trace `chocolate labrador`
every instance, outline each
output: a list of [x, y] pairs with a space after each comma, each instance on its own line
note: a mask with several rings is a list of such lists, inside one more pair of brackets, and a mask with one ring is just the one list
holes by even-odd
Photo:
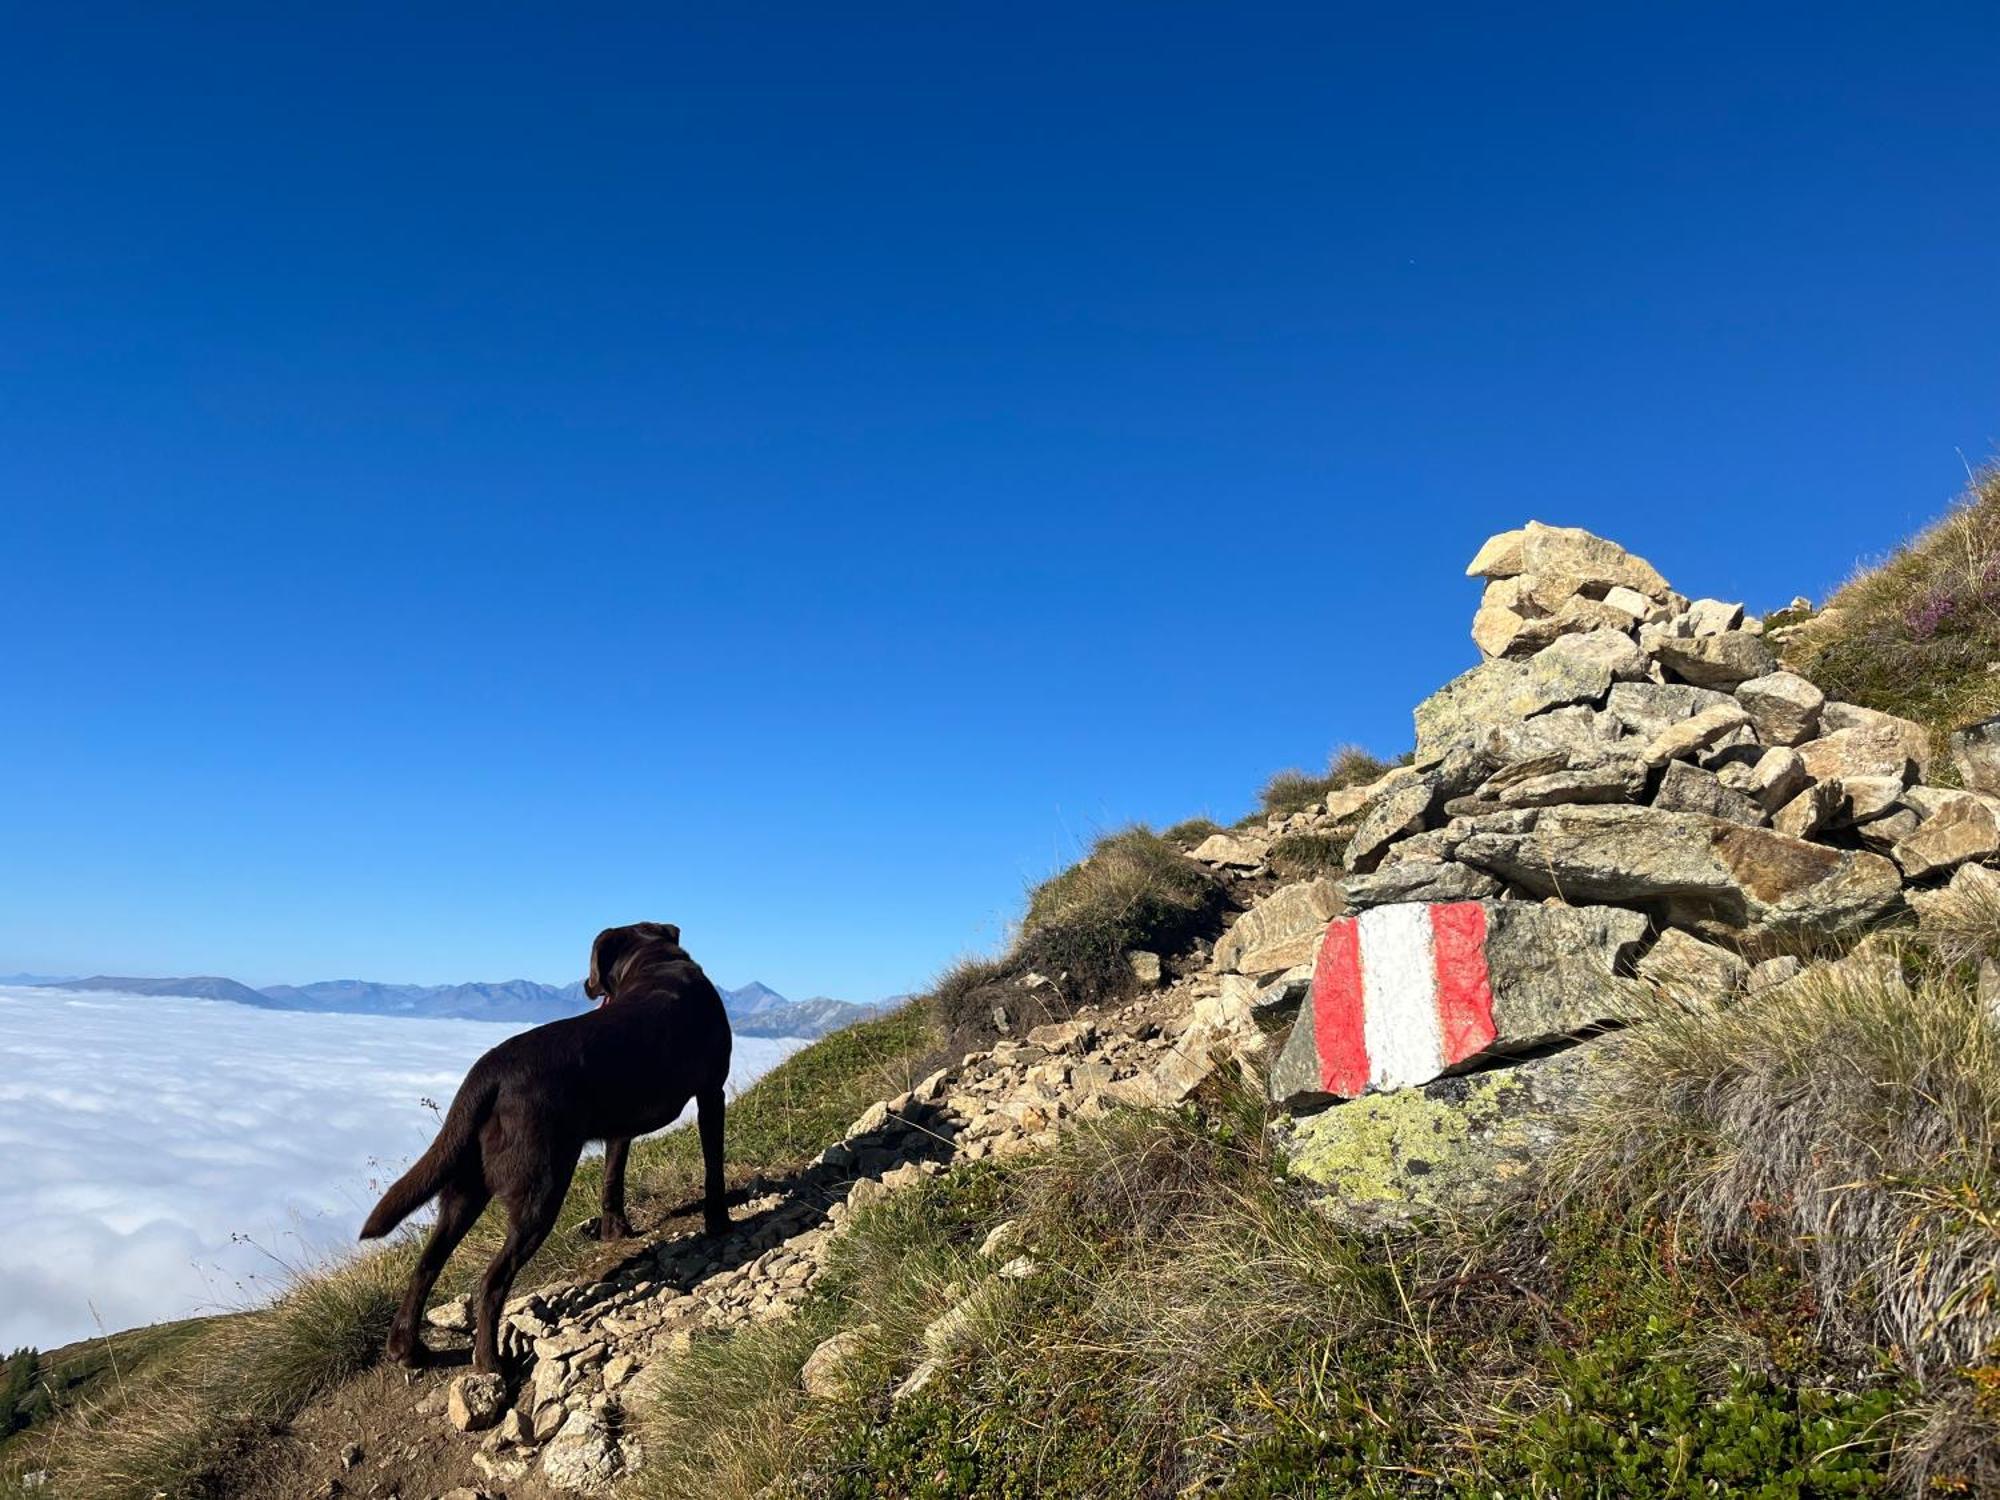
[[438, 1215], [391, 1326], [386, 1353], [397, 1361], [417, 1366], [427, 1354], [417, 1331], [423, 1305], [447, 1258], [494, 1196], [507, 1207], [509, 1230], [477, 1289], [473, 1365], [480, 1372], [498, 1372], [497, 1323], [513, 1279], [545, 1239], [558, 1215], [584, 1144], [601, 1139], [607, 1144], [598, 1233], [606, 1240], [631, 1234], [624, 1203], [625, 1166], [630, 1139], [665, 1127], [694, 1099], [705, 1170], [705, 1228], [713, 1236], [727, 1231], [723, 1180], [724, 1092], [733, 1039], [719, 993], [679, 943], [679, 929], [671, 924], [641, 923], [602, 931], [592, 946], [586, 992], [600, 1008], [525, 1031], [489, 1051], [474, 1064], [453, 1101], [435, 1142], [387, 1192], [361, 1229], [362, 1240], [384, 1236], [426, 1201], [438, 1198]]

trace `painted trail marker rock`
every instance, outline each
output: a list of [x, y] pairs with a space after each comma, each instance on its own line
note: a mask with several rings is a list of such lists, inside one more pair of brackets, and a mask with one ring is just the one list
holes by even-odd
[[1523, 1050], [1630, 1015], [1644, 992], [1619, 971], [1647, 930], [1641, 913], [1601, 907], [1552, 907], [1518, 901], [1387, 904], [1329, 922], [1320, 941], [1310, 993], [1269, 1076], [1270, 1098], [1292, 1110], [1425, 1084], [1482, 1056]]

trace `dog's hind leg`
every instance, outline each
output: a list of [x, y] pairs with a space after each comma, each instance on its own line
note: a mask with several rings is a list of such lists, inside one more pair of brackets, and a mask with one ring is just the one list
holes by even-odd
[[713, 1236], [727, 1235], [730, 1224], [724, 1201], [725, 1191], [724, 1135], [725, 1099], [723, 1087], [719, 1086], [701, 1091], [698, 1097], [698, 1129], [703, 1153], [705, 1181], [704, 1214], [706, 1232]]
[[597, 1233], [601, 1241], [610, 1241], [631, 1236], [633, 1232], [625, 1213], [625, 1177], [630, 1138], [607, 1140], [600, 1210]]
[[478, 1218], [490, 1196], [476, 1169], [447, 1182], [438, 1194], [439, 1213], [416, 1264], [388, 1335], [386, 1354], [391, 1360], [413, 1367], [422, 1366], [427, 1354], [417, 1329], [426, 1300], [450, 1254]]
[[509, 1212], [510, 1226], [501, 1248], [485, 1273], [476, 1297], [476, 1328], [473, 1367], [477, 1373], [501, 1373], [497, 1336], [499, 1318], [515, 1276], [545, 1241], [561, 1209], [580, 1151], [572, 1146], [566, 1158], [536, 1163], [519, 1189], [501, 1191]]

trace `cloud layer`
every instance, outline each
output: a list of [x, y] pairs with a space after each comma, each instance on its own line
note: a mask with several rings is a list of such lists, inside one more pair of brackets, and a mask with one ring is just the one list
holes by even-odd
[[[99, 994], [70, 994], [0, 986], [0, 1289], [0, 1352], [26, 1343], [47, 1349], [101, 1332], [260, 1301], [282, 1282], [286, 1270], [349, 1243], [381, 1189], [428, 1143], [438, 1123], [425, 1098], [445, 1106], [472, 1060], [519, 1027], [476, 1023], [269, 1012], [221, 1002]], [[794, 1039], [738, 1038], [731, 1085], [739, 1089], [802, 1044]]]

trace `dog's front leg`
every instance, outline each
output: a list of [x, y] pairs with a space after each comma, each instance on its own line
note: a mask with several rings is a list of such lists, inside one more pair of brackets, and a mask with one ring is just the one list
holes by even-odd
[[625, 1175], [630, 1142], [629, 1137], [607, 1141], [598, 1230], [599, 1240], [610, 1241], [631, 1236], [633, 1232], [625, 1213]]
[[724, 1123], [725, 1111], [724, 1090], [720, 1086], [700, 1092], [698, 1096], [698, 1130], [703, 1154], [705, 1183], [704, 1202], [705, 1231], [712, 1236], [728, 1235], [731, 1226], [725, 1205]]

